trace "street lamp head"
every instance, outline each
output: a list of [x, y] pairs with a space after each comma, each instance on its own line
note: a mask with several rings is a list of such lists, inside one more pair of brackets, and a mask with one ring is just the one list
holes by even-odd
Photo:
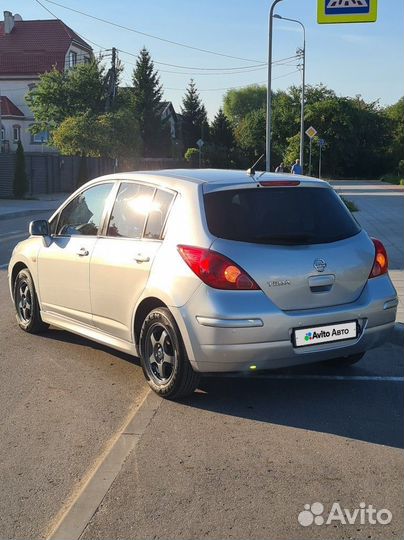
[[283, 17], [278, 14], [274, 14], [273, 17], [274, 18], [279, 19], [283, 19]]

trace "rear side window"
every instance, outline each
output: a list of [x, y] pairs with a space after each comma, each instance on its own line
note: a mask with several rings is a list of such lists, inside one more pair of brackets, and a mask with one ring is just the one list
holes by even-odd
[[107, 234], [108, 236], [138, 239], [142, 237], [145, 221], [151, 207], [155, 190], [152, 187], [134, 183], [121, 183], [118, 194], [114, 204], [109, 223]]
[[209, 230], [214, 236], [225, 239], [254, 243], [284, 245], [300, 245], [335, 242], [356, 235], [361, 229], [337, 194], [332, 189], [311, 187], [275, 187], [271, 188], [257, 188], [222, 191], [209, 193], [204, 196], [206, 216]]
[[172, 193], [158, 189], [153, 200], [149, 214], [144, 235], [145, 238], [152, 239], [160, 239], [162, 234], [166, 218], [174, 196]]

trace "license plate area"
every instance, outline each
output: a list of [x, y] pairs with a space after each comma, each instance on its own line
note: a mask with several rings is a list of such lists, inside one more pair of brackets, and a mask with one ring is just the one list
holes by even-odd
[[346, 322], [317, 326], [307, 327], [292, 330], [292, 340], [294, 347], [298, 348], [303, 347], [308, 347], [318, 345], [325, 343], [330, 343], [349, 340], [358, 338], [359, 333], [358, 322], [355, 320]]

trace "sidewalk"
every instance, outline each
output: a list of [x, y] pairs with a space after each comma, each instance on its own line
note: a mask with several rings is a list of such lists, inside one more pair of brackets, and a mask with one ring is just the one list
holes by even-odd
[[389, 258], [389, 269], [390, 275], [397, 290], [400, 301], [397, 317], [397, 322], [404, 323], [404, 276], [403, 221], [404, 191], [403, 187], [375, 181], [336, 181], [331, 183], [337, 192], [356, 204], [359, 210], [353, 214], [371, 236], [379, 238], [386, 247]]
[[34, 213], [41, 213], [54, 210], [71, 194], [67, 193], [55, 193], [53, 194], [40, 194], [35, 196], [35, 200], [23, 199], [15, 200], [17, 199], [0, 199], [0, 220], [9, 219], [16, 217], [28, 216]]

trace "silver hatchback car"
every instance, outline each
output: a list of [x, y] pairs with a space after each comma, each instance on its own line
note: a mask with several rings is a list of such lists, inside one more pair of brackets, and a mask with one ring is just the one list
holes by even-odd
[[387, 254], [381, 242], [371, 238], [358, 224], [328, 183], [307, 177], [273, 174], [249, 177], [244, 171], [210, 170], [170, 170], [163, 171], [123, 173], [101, 177], [87, 183], [69, 197], [47, 222], [40, 220], [30, 223], [30, 237], [15, 247], [9, 266], [9, 283], [19, 325], [25, 331], [35, 333], [53, 325], [140, 357], [145, 376], [154, 391], [167, 398], [178, 398], [194, 391], [201, 373], [246, 371], [252, 369], [276, 368], [333, 359], [341, 365], [356, 363], [367, 350], [382, 344], [394, 326], [397, 306], [397, 295], [388, 274]]

